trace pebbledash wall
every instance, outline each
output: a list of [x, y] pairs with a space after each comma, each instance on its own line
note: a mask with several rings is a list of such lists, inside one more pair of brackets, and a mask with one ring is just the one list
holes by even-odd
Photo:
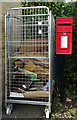
[[[4, 65], [5, 61], [5, 15], [8, 9], [8, 8], [15, 7], [20, 7], [21, 6], [21, 2], [22, 0], [0, 0], [0, 90], [2, 90], [2, 92], [0, 92], [0, 98], [3, 98], [4, 97], [4, 80], [5, 74], [4, 76], [5, 71], [4, 67], [5, 69], [5, 63]], [[72, 2], [77, 0], [65, 0], [67, 2], [69, 1]], [[24, 1], [26, 0], [23, 0]], [[3, 97], [2, 96], [3, 94]]]
[[66, 3], [71, 2], [76, 2], [77, 0], [65, 0]]
[[18, 3], [17, 0], [16, 1], [15, 3], [15, 1], [13, 2], [4, 2], [0, 0], [0, 120], [1, 120], [2, 114], [2, 103], [4, 100], [4, 91], [5, 83], [4, 85], [5, 81], [4, 83], [5, 77], [5, 15], [8, 9], [8, 8], [15, 7], [20, 7], [21, 6], [21, 2], [18, 1]]

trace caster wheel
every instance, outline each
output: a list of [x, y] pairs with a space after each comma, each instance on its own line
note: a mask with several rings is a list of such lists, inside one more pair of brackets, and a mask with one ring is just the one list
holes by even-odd
[[46, 111], [46, 118], [49, 118], [49, 111]]
[[13, 105], [11, 104], [7, 106], [6, 109], [6, 114], [9, 115], [10, 115], [13, 109]]
[[48, 107], [46, 107], [45, 110], [46, 118], [48, 118], [49, 120], [50, 114]]
[[11, 114], [11, 109], [9, 108], [6, 109], [6, 114], [9, 115]]

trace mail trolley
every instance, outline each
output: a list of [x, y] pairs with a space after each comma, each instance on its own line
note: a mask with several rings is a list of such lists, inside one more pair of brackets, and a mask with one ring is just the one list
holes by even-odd
[[46, 116], [46, 118], [49, 118], [49, 114], [51, 113], [52, 93], [53, 89], [54, 69], [54, 18], [51, 12], [48, 7], [44, 6], [36, 6], [34, 7], [24, 7], [12, 8], [8, 9], [8, 10], [5, 16], [5, 100], [6, 114], [10, 115], [13, 108], [13, 104], [15, 103], [24, 104], [45, 105], [46, 106], [45, 110]]

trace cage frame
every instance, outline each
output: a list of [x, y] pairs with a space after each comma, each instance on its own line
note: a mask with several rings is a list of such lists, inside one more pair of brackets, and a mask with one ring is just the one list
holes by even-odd
[[[51, 108], [52, 100], [52, 62], [51, 49], [52, 49], [51, 46], [51, 25], [52, 27], [51, 22], [52, 16], [51, 15], [51, 11], [49, 11], [49, 8], [45, 6], [36, 6], [34, 7], [24, 7], [12, 8], [8, 9], [7, 14], [5, 16], [5, 105], [6, 107], [8, 103], [13, 104], [13, 103], [26, 104], [40, 105], [44, 105], [48, 107], [48, 110], [50, 114], [51, 112]], [[7, 45], [8, 47], [7, 38], [8, 40], [7, 35], [7, 25], [8, 27], [7, 19], [9, 19], [9, 12], [10, 10], [25, 9], [31, 9], [31, 8], [35, 9], [36, 8], [46, 8], [48, 10], [48, 14], [41, 14], [41, 16], [45, 15], [48, 16], [48, 35], [49, 49], [49, 53], [48, 51], [49, 57], [49, 72], [50, 74], [51, 73], [50, 75], [49, 73], [49, 100], [48, 102], [43, 102], [35, 101], [31, 101], [27, 100], [29, 101], [23, 100], [8, 100], [7, 97]], [[36, 15], [38, 14], [34, 15], [34, 16], [38, 16]], [[28, 16], [30, 15], [26, 15], [24, 16]], [[40, 16], [40, 14], [37, 15]], [[20, 15], [23, 16], [25, 15]], [[23, 58], [22, 56], [21, 58]], [[26, 56], [25, 58], [27, 58]]]

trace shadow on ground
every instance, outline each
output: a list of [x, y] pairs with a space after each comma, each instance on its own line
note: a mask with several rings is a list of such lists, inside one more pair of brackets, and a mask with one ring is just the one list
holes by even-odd
[[[13, 110], [11, 115], [9, 116], [10, 115], [6, 115], [4, 107], [3, 110], [3, 118], [39, 118], [43, 118], [45, 106], [41, 106], [29, 105], [28, 105], [14, 104]], [[12, 119], [10, 119], [10, 120], [11, 120]], [[18, 119], [16, 119], [16, 120], [17, 120]]]

